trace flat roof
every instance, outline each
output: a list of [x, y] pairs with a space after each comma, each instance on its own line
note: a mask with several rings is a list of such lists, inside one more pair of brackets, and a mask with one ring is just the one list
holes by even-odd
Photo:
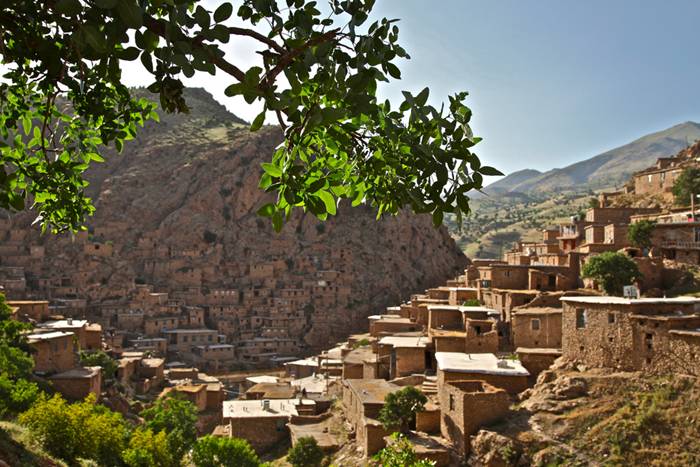
[[302, 366], [308, 366], [317, 367], [318, 365], [318, 361], [314, 358], [308, 358], [304, 359], [296, 360], [293, 361], [284, 363], [285, 366], [289, 365]]
[[[294, 415], [298, 415], [296, 405], [300, 403], [306, 406], [315, 406], [315, 401], [308, 399], [272, 399], [270, 400], [242, 400], [224, 401], [222, 404], [222, 410], [223, 418], [251, 418], [274, 417], [289, 417]], [[264, 408], [264, 403], [269, 404], [267, 409]]]
[[293, 380], [290, 382], [292, 386], [297, 387], [300, 391], [305, 389], [307, 393], [323, 393], [330, 382], [337, 380], [341, 378], [331, 376], [327, 379], [320, 375], [313, 375], [307, 377]]
[[484, 312], [490, 314], [494, 313], [499, 314], [496, 310], [483, 306], [474, 306], [452, 305], [427, 305], [428, 310], [439, 310], [458, 311], [462, 313], [477, 312]]
[[[498, 359], [493, 353], [474, 353], [470, 354], [457, 352], [437, 352], [435, 355], [439, 369], [445, 371], [468, 373], [488, 374], [508, 376], [529, 376], [530, 373], [526, 370], [518, 360], [504, 360]], [[499, 366], [499, 361], [505, 363], [500, 363], [505, 366]]]
[[372, 356], [373, 352], [370, 346], [366, 346], [364, 347], [359, 347], [347, 353], [343, 359], [343, 363], [358, 364], [362, 364], [367, 358]]
[[422, 348], [426, 347], [427, 343], [427, 337], [421, 336], [416, 337], [400, 336], [387, 336], [381, 338], [378, 343], [384, 345], [390, 345], [396, 348]]
[[700, 303], [700, 299], [692, 297], [657, 298], [648, 298], [630, 299], [621, 297], [609, 296], [565, 296], [560, 298], [561, 301], [568, 302], [595, 304], [633, 305], [656, 304], [693, 304]]
[[279, 378], [275, 376], [266, 375], [262, 375], [260, 376], [254, 376], [248, 377], [247, 376], [246, 381], [256, 384], [261, 383], [274, 383], [278, 382]]
[[562, 314], [562, 308], [546, 307], [529, 307], [531, 308], [513, 309], [512, 313], [517, 316], [539, 315], [558, 314]]
[[383, 379], [347, 379], [343, 381], [357, 396], [360, 400], [362, 404], [383, 404], [387, 394], [392, 393], [402, 388]]
[[63, 320], [48, 321], [38, 324], [37, 327], [51, 329], [74, 328], [82, 328], [88, 324], [88, 320], [74, 320], [65, 319]]
[[559, 349], [545, 348], [534, 348], [518, 347], [514, 353], [521, 354], [519, 353], [528, 354], [554, 355], [558, 356], [562, 355], [562, 351]]
[[86, 367], [76, 368], [54, 375], [49, 378], [51, 379], [72, 379], [87, 378], [91, 378], [100, 373], [102, 367], [96, 366], [94, 367]]
[[401, 318], [401, 315], [397, 314], [379, 314], [377, 315], [372, 315], [368, 316], [369, 321], [370, 320], [376, 320], [390, 318]]
[[30, 343], [40, 341], [60, 338], [68, 336], [73, 336], [74, 334], [73, 332], [55, 331], [54, 332], [38, 333], [31, 334], [26, 336]]
[[201, 328], [199, 329], [176, 329], [161, 331], [164, 333], [206, 333], [213, 333], [218, 334], [218, 331], [205, 328]]
[[294, 397], [295, 393], [295, 388], [288, 383], [278, 383], [257, 383], [246, 391], [248, 393], [264, 393], [264, 398], [275, 399], [289, 399]]

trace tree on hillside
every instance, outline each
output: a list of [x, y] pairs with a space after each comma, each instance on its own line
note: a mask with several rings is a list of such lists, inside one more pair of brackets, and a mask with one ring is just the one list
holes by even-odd
[[[261, 128], [267, 111], [274, 114], [286, 138], [263, 167], [260, 188], [277, 193], [276, 203], [263, 206], [259, 212], [270, 217], [277, 230], [295, 207], [306, 209], [321, 219], [334, 214], [339, 197], [374, 206], [379, 214], [395, 214], [406, 205], [416, 212], [432, 213], [435, 224], [441, 224], [444, 212], [456, 212], [458, 219], [469, 210], [467, 191], [482, 187], [483, 175], [501, 175], [495, 168], [483, 166], [470, 148], [480, 141], [470, 130], [471, 110], [463, 104], [468, 93], [456, 93], [445, 108], [428, 105], [429, 88], [414, 94], [405, 90], [399, 107], [377, 100], [378, 83], [401, 79], [398, 60], [410, 58], [399, 42], [398, 21], [381, 18], [368, 24], [375, 0], [331, 0], [325, 12], [310, 0], [243, 0], [235, 12], [231, 3], [222, 2], [211, 12], [202, 0], [5, 0], [0, 15], [0, 55], [8, 70], [0, 87], [0, 130], [4, 142], [0, 154], [4, 166], [0, 172], [0, 209], [21, 210], [30, 201], [43, 227], [57, 231], [79, 228], [95, 207], [85, 193], [84, 173], [91, 163], [103, 161], [102, 148], [111, 144], [119, 151], [148, 119], [157, 119], [154, 104], [133, 96], [122, 80], [121, 62], [139, 60], [154, 79], [147, 89], [158, 95], [161, 108], [167, 112], [187, 112], [181, 76], [191, 77], [198, 72], [217, 74], [231, 83], [225, 94], [263, 103], [263, 111], [252, 122], [251, 131]], [[243, 62], [232, 63], [223, 50], [224, 43], [245, 41], [258, 45], [258, 66], [242, 69]]]
[[582, 277], [594, 279], [601, 287], [606, 294], [611, 295], [621, 295], [623, 291], [623, 287], [631, 284], [635, 281], [641, 278], [641, 274], [635, 262], [626, 255], [618, 252], [605, 252], [592, 257], [583, 265], [581, 273]]
[[176, 462], [182, 459], [192, 446], [197, 438], [196, 424], [197, 420], [197, 410], [193, 403], [171, 392], [168, 396], [158, 399], [153, 406], [142, 411], [140, 415], [145, 419], [144, 427], [155, 433], [165, 432], [170, 451]]
[[406, 386], [400, 390], [386, 395], [384, 404], [380, 411], [378, 419], [387, 430], [399, 431], [401, 433], [408, 433], [411, 424], [415, 422], [415, 417], [416, 413], [423, 410], [424, 406], [427, 401], [427, 397], [419, 390], [412, 386]]
[[675, 181], [673, 185], [672, 190], [676, 204], [681, 205], [689, 205], [691, 202], [691, 197], [700, 193], [700, 168], [689, 167], [684, 169]]
[[419, 459], [418, 458], [412, 445], [404, 436], [398, 433], [393, 433], [390, 445], [379, 451], [373, 458], [381, 467], [427, 467], [434, 466], [435, 463], [427, 460]]
[[652, 235], [656, 222], [649, 220], [642, 220], [642, 221], [631, 224], [628, 229], [628, 239], [632, 245], [638, 248], [647, 249], [652, 247]]
[[128, 447], [122, 453], [122, 458], [125, 464], [130, 467], [176, 467], [182, 464], [174, 459], [169, 447], [165, 431], [154, 434], [152, 430], [139, 427], [133, 431], [130, 438]]
[[108, 355], [102, 349], [97, 351], [81, 351], [79, 355], [81, 365], [86, 366], [101, 366], [104, 379], [111, 379], [115, 377], [118, 366], [117, 362]]
[[257, 455], [251, 446], [246, 440], [237, 438], [225, 438], [208, 435], [198, 439], [193, 448], [192, 453], [192, 461], [196, 467], [257, 467], [261, 464]]
[[299, 438], [295, 444], [288, 451], [286, 460], [294, 467], [321, 467], [324, 457], [324, 455], [316, 440], [313, 437], [308, 436]]
[[92, 393], [82, 402], [69, 404], [57, 394], [50, 398], [42, 395], [36, 403], [27, 411], [20, 415], [19, 421], [28, 427], [33, 438], [37, 440], [48, 453], [72, 463], [79, 458], [95, 460], [99, 465], [119, 465], [128, 437], [127, 425], [119, 413], [113, 412], [102, 405], [96, 403], [96, 398]]
[[10, 413], [15, 414], [26, 410], [38, 398], [39, 390], [35, 383], [28, 381], [34, 362], [28, 352], [28, 346], [24, 332], [32, 328], [30, 324], [11, 319], [11, 309], [6, 303], [4, 294], [0, 294], [0, 417]]

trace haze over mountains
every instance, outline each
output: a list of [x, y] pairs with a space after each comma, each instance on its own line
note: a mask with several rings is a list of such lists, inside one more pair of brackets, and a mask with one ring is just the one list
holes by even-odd
[[658, 132], [649, 134], [627, 144], [603, 153], [586, 160], [575, 163], [563, 168], [558, 168], [543, 172], [531, 168], [514, 172], [486, 187], [484, 191], [492, 195], [511, 193], [535, 193], [568, 191], [572, 190], [579, 191], [611, 187], [624, 183], [632, 173], [652, 165], [657, 158], [671, 156], [700, 138], [700, 124], [688, 121]]

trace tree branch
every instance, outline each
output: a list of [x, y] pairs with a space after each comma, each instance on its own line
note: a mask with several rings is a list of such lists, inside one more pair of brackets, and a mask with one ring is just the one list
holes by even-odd
[[264, 35], [252, 30], [243, 28], [233, 27], [229, 27], [228, 30], [231, 34], [241, 36], [247, 36], [255, 39], [266, 44], [271, 48], [278, 52], [281, 55], [287, 53], [287, 50], [282, 46], [273, 40]]

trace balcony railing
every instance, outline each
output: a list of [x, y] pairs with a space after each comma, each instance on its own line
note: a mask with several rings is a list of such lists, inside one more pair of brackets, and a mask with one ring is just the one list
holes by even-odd
[[662, 243], [662, 248], [675, 249], [696, 250], [700, 250], [700, 242], [682, 241], [668, 241]]

